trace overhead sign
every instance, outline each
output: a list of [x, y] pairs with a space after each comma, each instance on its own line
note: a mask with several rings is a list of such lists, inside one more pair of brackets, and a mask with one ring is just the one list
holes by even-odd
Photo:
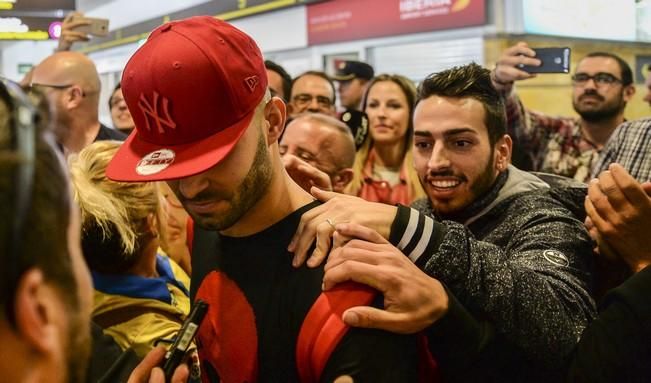
[[9, 10], [18, 12], [21, 11], [41, 11], [64, 10], [75, 10], [75, 0], [0, 0], [0, 10]]
[[177, 20], [199, 15], [212, 15], [223, 20], [230, 20], [253, 15], [277, 10], [293, 6], [310, 4], [325, 1], [323, 0], [219, 0], [200, 4], [165, 16], [147, 20], [118, 30], [111, 31], [107, 37], [93, 39], [89, 43], [79, 44], [80, 51], [88, 53], [125, 44], [134, 43], [147, 38], [150, 32], [162, 24], [171, 20]]
[[61, 19], [44, 17], [23, 17], [12, 16], [8, 17], [0, 17], [0, 40], [42, 40], [55, 39], [59, 37], [61, 29]]
[[308, 26], [308, 43], [311, 45], [404, 34], [471, 26], [484, 24], [486, 19], [485, 0], [335, 0], [308, 6], [307, 18]]

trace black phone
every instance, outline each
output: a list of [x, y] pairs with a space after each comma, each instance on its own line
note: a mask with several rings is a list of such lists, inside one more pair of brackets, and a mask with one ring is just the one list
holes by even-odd
[[532, 66], [520, 64], [517, 65], [518, 68], [529, 73], [569, 73], [570, 69], [570, 59], [571, 49], [568, 47], [551, 47], [547, 48], [537, 48], [533, 49], [536, 53], [535, 57], [541, 61], [541, 66]]
[[162, 367], [164, 371], [166, 381], [171, 381], [172, 376], [177, 367], [185, 360], [188, 349], [190, 345], [197, 333], [199, 327], [208, 310], [208, 304], [201, 300], [197, 300], [194, 304], [189, 315], [188, 315], [176, 337], [175, 341], [167, 352], [163, 361]]

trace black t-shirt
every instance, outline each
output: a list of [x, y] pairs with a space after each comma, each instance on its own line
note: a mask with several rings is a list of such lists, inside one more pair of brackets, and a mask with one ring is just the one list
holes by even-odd
[[[207, 301], [210, 305], [209, 313], [200, 328], [198, 337], [202, 367], [212, 381], [237, 382], [298, 382], [295, 351], [297, 338], [304, 318], [321, 291], [323, 267], [312, 269], [304, 266], [296, 270], [291, 264], [292, 256], [286, 248], [298, 225], [301, 215], [319, 203], [315, 202], [305, 206], [263, 231], [252, 236], [235, 238], [196, 229], [193, 250], [193, 268], [192, 289], [197, 298]], [[321, 381], [331, 382], [340, 375], [351, 375], [356, 382], [408, 382], [417, 380], [417, 355], [415, 338], [376, 330], [351, 329], [337, 346], [326, 365]]]
[[100, 124], [100, 128], [96, 137], [94, 141], [111, 140], [123, 141], [128, 137], [124, 133], [116, 129], [109, 128], [102, 124]]

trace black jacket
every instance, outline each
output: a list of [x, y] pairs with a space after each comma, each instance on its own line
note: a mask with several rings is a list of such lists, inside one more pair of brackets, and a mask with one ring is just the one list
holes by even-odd
[[391, 240], [423, 270], [444, 283], [450, 295], [450, 309], [447, 315], [428, 329], [430, 349], [439, 362], [445, 381], [557, 381], [562, 379], [563, 370], [586, 324], [595, 317], [596, 308], [589, 292], [592, 275], [592, 244], [582, 222], [568, 209], [582, 200], [576, 197], [586, 189], [551, 187], [540, 179], [510, 166], [497, 180], [491, 191], [476, 201], [452, 221], [437, 219], [428, 200], [417, 201], [412, 208], [400, 207], [391, 232]]

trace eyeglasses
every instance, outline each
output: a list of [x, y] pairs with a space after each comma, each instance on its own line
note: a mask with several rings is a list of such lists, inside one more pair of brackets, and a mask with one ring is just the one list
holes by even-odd
[[297, 106], [302, 107], [312, 103], [312, 99], [316, 99], [317, 103], [320, 107], [326, 108], [330, 108], [334, 102], [327, 97], [323, 96], [315, 96], [308, 94], [300, 94], [293, 97], [293, 101]]
[[616, 77], [608, 73], [600, 72], [592, 76], [585, 73], [577, 73], [571, 77], [574, 85], [583, 86], [590, 80], [594, 81], [595, 85], [600, 86], [608, 86], [617, 83], [622, 83], [622, 81]]
[[26, 92], [30, 92], [34, 89], [43, 88], [51, 88], [55, 89], [60, 90], [66, 89], [73, 86], [75, 84], [67, 84], [63, 85], [51, 84], [31, 83], [25, 87]]

